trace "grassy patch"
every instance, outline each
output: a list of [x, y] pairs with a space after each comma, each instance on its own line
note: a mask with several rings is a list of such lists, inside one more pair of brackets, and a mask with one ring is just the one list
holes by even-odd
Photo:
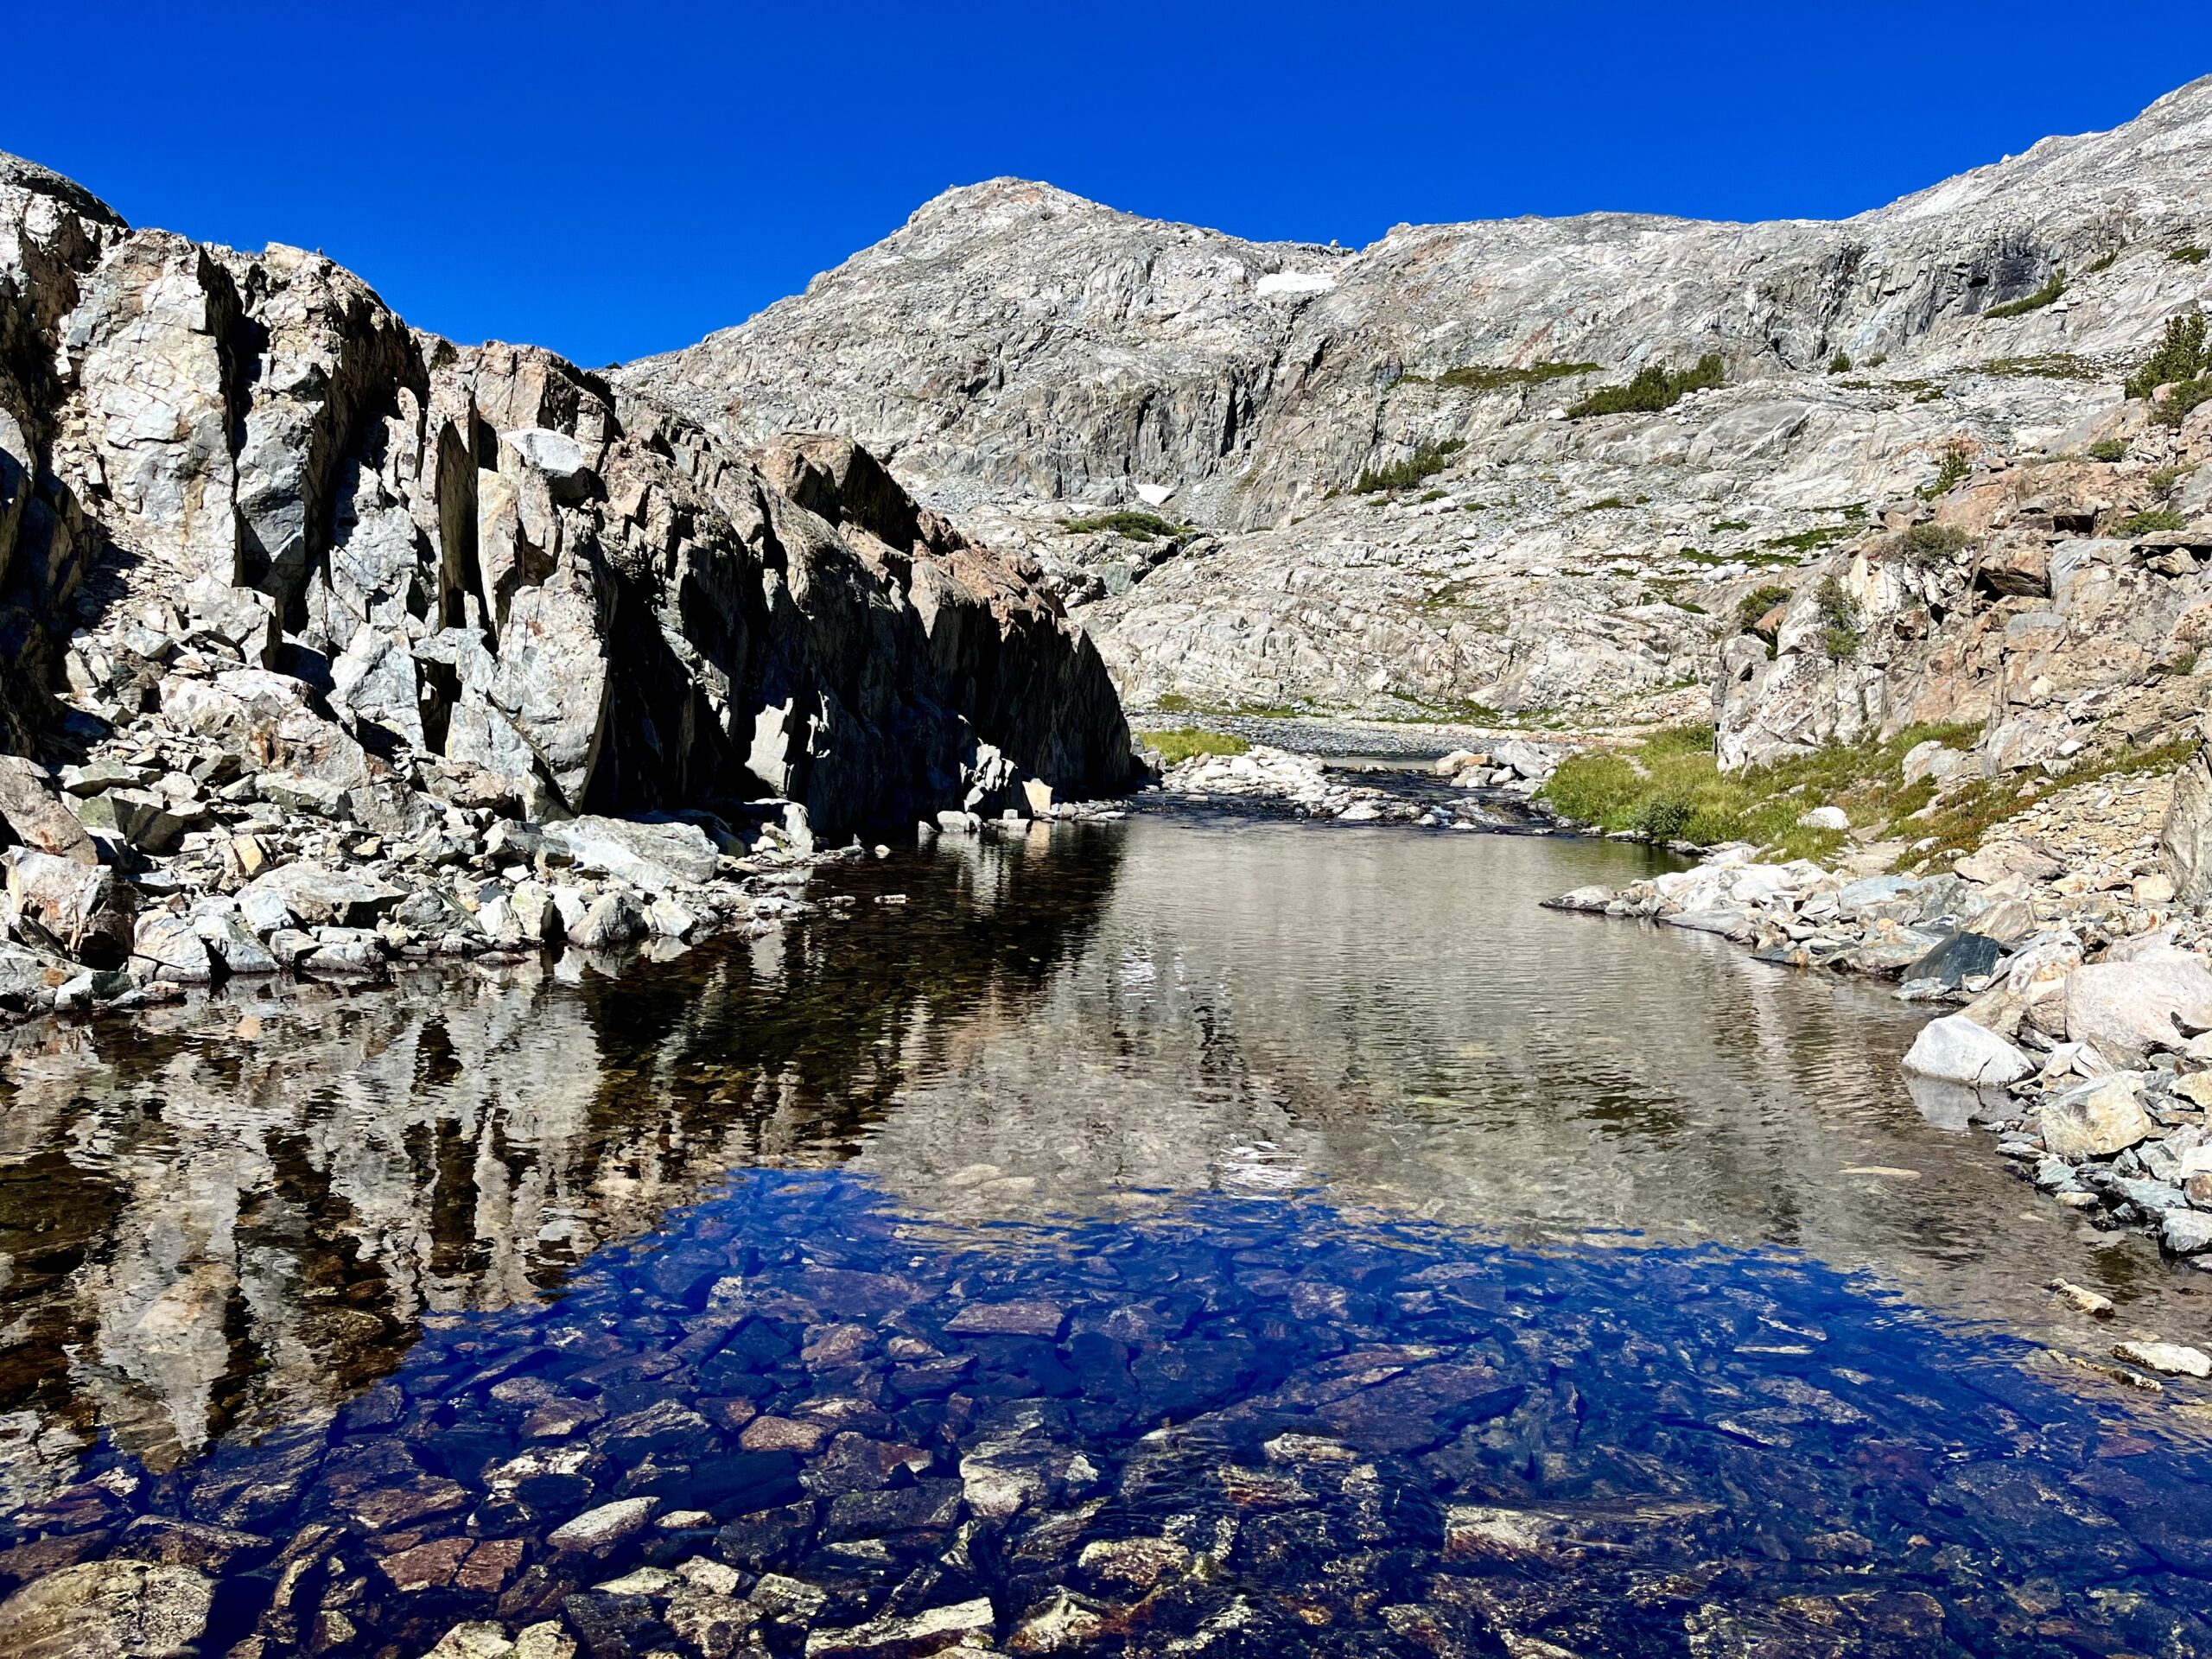
[[2114, 248], [2097, 258], [2085, 268], [2085, 274], [2099, 274], [2111, 268], [2117, 262], [2125, 246]]
[[1788, 549], [1802, 554], [1818, 551], [1859, 534], [1859, 528], [1850, 524], [1815, 527], [1803, 531], [1767, 540], [1763, 545], [1771, 548]]
[[1726, 532], [1747, 531], [1752, 527], [1748, 521], [1721, 520], [1713, 522], [1709, 527], [1715, 534]]
[[1448, 467], [1452, 456], [1465, 448], [1463, 440], [1452, 439], [1433, 444], [1424, 442], [1407, 458], [1376, 469], [1363, 469], [1353, 486], [1356, 493], [1373, 493], [1408, 487], [1420, 482]]
[[1141, 734], [1141, 740], [1145, 747], [1159, 754], [1164, 765], [1173, 766], [1198, 755], [1239, 755], [1247, 753], [1251, 746], [1245, 739], [1231, 734], [1188, 728]]
[[2066, 292], [2065, 269], [2061, 265], [2042, 287], [2021, 299], [1989, 308], [1984, 315], [1993, 319], [2006, 319], [2023, 315], [2052, 304]]
[[[1434, 378], [1434, 384], [1475, 391], [1487, 391], [1511, 386], [1529, 386], [1597, 372], [1599, 365], [1586, 362], [1542, 361], [1520, 367], [1471, 365], [1452, 368]], [[1407, 379], [1419, 379], [1422, 377], [1407, 376]]]
[[1853, 361], [1847, 353], [1838, 352], [1831, 360], [1827, 367], [1827, 372], [1832, 375], [1847, 374], [1853, 371]]
[[1182, 535], [1186, 527], [1179, 526], [1154, 513], [1132, 510], [1121, 510], [1065, 521], [1062, 528], [1071, 533], [1109, 531], [1128, 539], [1148, 540]]
[[2178, 510], [2159, 509], [2137, 513], [2120, 521], [2113, 528], [2113, 533], [2120, 537], [2133, 537], [2182, 530], [2187, 520]]
[[1699, 725], [1661, 731], [1633, 747], [1585, 753], [1565, 760], [1545, 786], [1542, 794], [1556, 811], [1583, 823], [1659, 840], [1688, 840], [1701, 844], [1747, 841], [1781, 856], [1823, 858], [1843, 842], [1844, 832], [1801, 828], [1796, 820], [1815, 805], [1840, 805], [1854, 823], [1887, 825], [1928, 804], [1934, 788], [1926, 779], [1908, 785], [1902, 776], [1904, 756], [1916, 744], [1932, 739], [1963, 747], [1980, 735], [1979, 725], [1911, 727], [1883, 744], [1828, 747], [1764, 766], [1722, 774], [1713, 754], [1713, 728]]
[[1725, 378], [1725, 365], [1719, 353], [1707, 353], [1688, 371], [1675, 372], [1656, 364], [1647, 365], [1624, 385], [1601, 388], [1567, 409], [1572, 419], [1619, 413], [1658, 412], [1671, 407], [1689, 391], [1721, 386]]
[[2106, 378], [2106, 372], [2095, 363], [2069, 353], [1994, 358], [1979, 365], [1978, 372], [1986, 375], [2008, 378], [2036, 378], [2094, 382]]
[[2168, 257], [2172, 261], [2193, 265], [2203, 264], [2208, 256], [2208, 250], [2201, 246], [2189, 245], [2171, 251]]
[[2127, 440], [2116, 437], [2110, 437], [2098, 441], [2089, 445], [2087, 453], [2090, 458], [2100, 462], [2112, 463], [2120, 461], [2126, 458], [2129, 447]]

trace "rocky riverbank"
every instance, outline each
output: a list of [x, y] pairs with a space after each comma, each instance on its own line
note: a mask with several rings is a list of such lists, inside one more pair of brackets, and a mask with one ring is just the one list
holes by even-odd
[[1900, 998], [1955, 1008], [1926, 1027], [1904, 1061], [1916, 1100], [1938, 1120], [1991, 1129], [2022, 1174], [2100, 1227], [2132, 1227], [2156, 1234], [2171, 1254], [2212, 1266], [2212, 916], [2175, 902], [2174, 853], [2154, 834], [2126, 834], [2174, 793], [2169, 781], [2101, 785], [2071, 806], [2104, 819], [2106, 833], [2058, 828], [2067, 803], [2055, 799], [1945, 870], [1924, 875], [1831, 871], [1808, 861], [1763, 864], [1745, 847], [1718, 849], [1700, 866], [1616, 889], [1587, 887], [1560, 896], [1552, 906], [1715, 934], [1745, 945], [1761, 961], [1896, 981]]

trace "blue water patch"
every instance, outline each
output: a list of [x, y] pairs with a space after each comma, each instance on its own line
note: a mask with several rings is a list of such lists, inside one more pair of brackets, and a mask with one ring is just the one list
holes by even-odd
[[2016, 1338], [1940, 1319], [1811, 1259], [1783, 1252], [1605, 1245], [1516, 1249], [1301, 1198], [1184, 1201], [1143, 1219], [957, 1229], [913, 1216], [858, 1174], [760, 1172], [584, 1262], [550, 1301], [433, 1319], [398, 1367], [337, 1413], [156, 1472], [101, 1444], [74, 1484], [7, 1522], [10, 1563], [130, 1555], [194, 1566], [219, 1581], [204, 1652], [422, 1653], [465, 1620], [514, 1632], [552, 1620], [594, 1654], [918, 1654], [979, 1644], [1012, 1652], [1292, 1654], [2182, 1654], [2212, 1649], [2212, 1463], [2204, 1443], [2038, 1369], [2060, 1364]]

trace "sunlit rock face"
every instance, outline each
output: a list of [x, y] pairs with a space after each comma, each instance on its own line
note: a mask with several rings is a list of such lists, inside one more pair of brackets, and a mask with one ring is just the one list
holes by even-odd
[[[283, 733], [283, 768], [384, 801], [383, 816], [404, 823], [418, 786], [447, 776], [482, 777], [534, 816], [795, 801], [833, 833], [957, 809], [1000, 810], [1033, 780], [1068, 798], [1115, 793], [1131, 778], [1127, 729], [1096, 653], [1022, 556], [1000, 556], [914, 502], [849, 439], [782, 434], [742, 448], [534, 346], [458, 345], [410, 329], [361, 279], [320, 255], [277, 245], [252, 254], [127, 226], [85, 190], [29, 162], [0, 155], [0, 575], [10, 653], [0, 737], [26, 753], [64, 723], [51, 691], [112, 726], [157, 711], [205, 735], [244, 718], [176, 658], [220, 635], [220, 666], [300, 705]], [[257, 765], [279, 763], [260, 732]]]
[[[741, 437], [799, 425], [853, 435], [926, 499], [1049, 562], [1130, 696], [1214, 702], [1593, 709], [1707, 676], [1725, 618], [1740, 596], [1850, 529], [1854, 508], [1910, 495], [1955, 441], [1980, 455], [2037, 450], [2118, 404], [2120, 380], [2168, 318], [2212, 295], [2212, 268], [2169, 257], [2202, 235], [2212, 158], [2212, 82], [2194, 82], [2112, 132], [2055, 139], [1851, 219], [1722, 225], [1625, 213], [1397, 228], [1363, 250], [1260, 242], [1123, 213], [1042, 184], [1004, 179], [946, 192], [888, 237], [741, 326], [617, 373]], [[1727, 382], [1656, 413], [1562, 419], [1575, 402], [1651, 363], [1682, 371], [1708, 352], [1723, 358]], [[1361, 477], [1452, 442], [1435, 473], [1389, 497], [1356, 493]], [[1121, 506], [1197, 531], [1147, 539], [1064, 526]], [[2014, 315], [2002, 308], [2041, 294], [2063, 268], [2063, 293]]]

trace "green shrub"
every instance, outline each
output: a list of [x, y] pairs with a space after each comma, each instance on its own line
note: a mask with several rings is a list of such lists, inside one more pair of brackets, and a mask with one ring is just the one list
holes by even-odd
[[1719, 353], [1709, 353], [1701, 357], [1694, 368], [1677, 373], [1656, 363], [1645, 365], [1625, 385], [1604, 387], [1569, 407], [1567, 413], [1572, 419], [1630, 412], [1658, 412], [1671, 407], [1689, 391], [1721, 386], [1725, 380], [1725, 365]]
[[1853, 359], [1847, 353], [1839, 351], [1830, 361], [1827, 372], [1831, 375], [1846, 374], [1851, 372], [1853, 367]]
[[1185, 527], [1177, 525], [1154, 513], [1132, 510], [1119, 510], [1102, 514], [1070, 519], [1062, 527], [1071, 534], [1109, 531], [1128, 539], [1147, 540], [1181, 535]]
[[1869, 370], [1877, 370], [1885, 365], [1888, 359], [1886, 353], [1876, 353], [1866, 360], [1865, 367]]
[[1535, 385], [1552, 380], [1597, 372], [1599, 365], [1584, 362], [1544, 361], [1520, 367], [1469, 365], [1457, 366], [1435, 378], [1435, 384], [1483, 392], [1514, 385]]
[[2212, 372], [2207, 372], [2192, 380], [2176, 385], [2166, 397], [2154, 405], [2153, 416], [2160, 424], [2179, 428], [2195, 409], [2212, 399]]
[[2168, 494], [2181, 482], [2197, 470], [2196, 462], [2163, 466], [2153, 468], [2146, 476], [2146, 481], [2153, 490], [2161, 495]]
[[2159, 509], [2136, 513], [2119, 522], [2113, 528], [2113, 533], [2121, 537], [2139, 536], [2182, 530], [2187, 520], [2180, 512], [2171, 509]]
[[2085, 274], [2098, 274], [2111, 268], [2116, 262], [2124, 250], [2124, 247], [2116, 247], [2100, 257], [2085, 268]]
[[2201, 246], [2189, 245], [2172, 250], [2168, 256], [2171, 260], [2194, 265], [2202, 264], [2208, 257], [2208, 250]]
[[2089, 446], [2087, 452], [2091, 459], [2102, 462], [2117, 462], [2126, 458], [2129, 446], [2126, 440], [2116, 437], [2101, 439]]
[[1653, 842], [1671, 842], [1681, 838], [1690, 823], [1694, 811], [1694, 804], [1683, 795], [1661, 794], [1646, 800], [1638, 806], [1630, 825], [1635, 833]]
[[1971, 451], [1964, 439], [1954, 438], [1947, 443], [1939, 455], [1936, 475], [1930, 484], [1920, 491], [1923, 499], [1932, 499], [1948, 493], [1971, 474], [1973, 468]]
[[2131, 398], [2149, 398], [2159, 385], [2189, 382], [2212, 368], [2206, 353], [2206, 319], [2202, 312], [2190, 312], [2169, 318], [2160, 343], [2126, 383], [2126, 393]]
[[1854, 658], [1863, 645], [1862, 620], [1858, 603], [1836, 573], [1831, 572], [1821, 580], [1815, 593], [1815, 609], [1823, 627], [1822, 639], [1823, 651], [1831, 661], [1840, 662]]
[[1465, 447], [1463, 440], [1449, 439], [1439, 443], [1421, 442], [1409, 457], [1374, 470], [1363, 469], [1353, 487], [1356, 493], [1373, 493], [1412, 486], [1446, 467], [1452, 456]]
[[1242, 755], [1251, 747], [1247, 741], [1236, 735], [1193, 728], [1179, 729], [1143, 733], [1141, 739], [1144, 747], [1159, 754], [1163, 764], [1170, 766], [1198, 755]]
[[1586, 512], [1625, 509], [1630, 505], [1621, 497], [1616, 495], [1605, 497], [1584, 505], [1581, 511]]
[[1989, 308], [1984, 314], [1987, 318], [1999, 319], [2017, 317], [2052, 304], [2066, 292], [2065, 270], [2062, 264], [2041, 288], [2021, 299]]
[[1891, 550], [1906, 563], [1923, 569], [1946, 563], [1968, 546], [1971, 539], [1964, 531], [1955, 526], [1926, 523], [1912, 525], [1897, 536], [1891, 544]]
[[1792, 596], [1789, 588], [1775, 584], [1763, 584], [1738, 597], [1733, 616], [1740, 632], [1754, 632], [1758, 623], [1777, 606], [1785, 602]]

